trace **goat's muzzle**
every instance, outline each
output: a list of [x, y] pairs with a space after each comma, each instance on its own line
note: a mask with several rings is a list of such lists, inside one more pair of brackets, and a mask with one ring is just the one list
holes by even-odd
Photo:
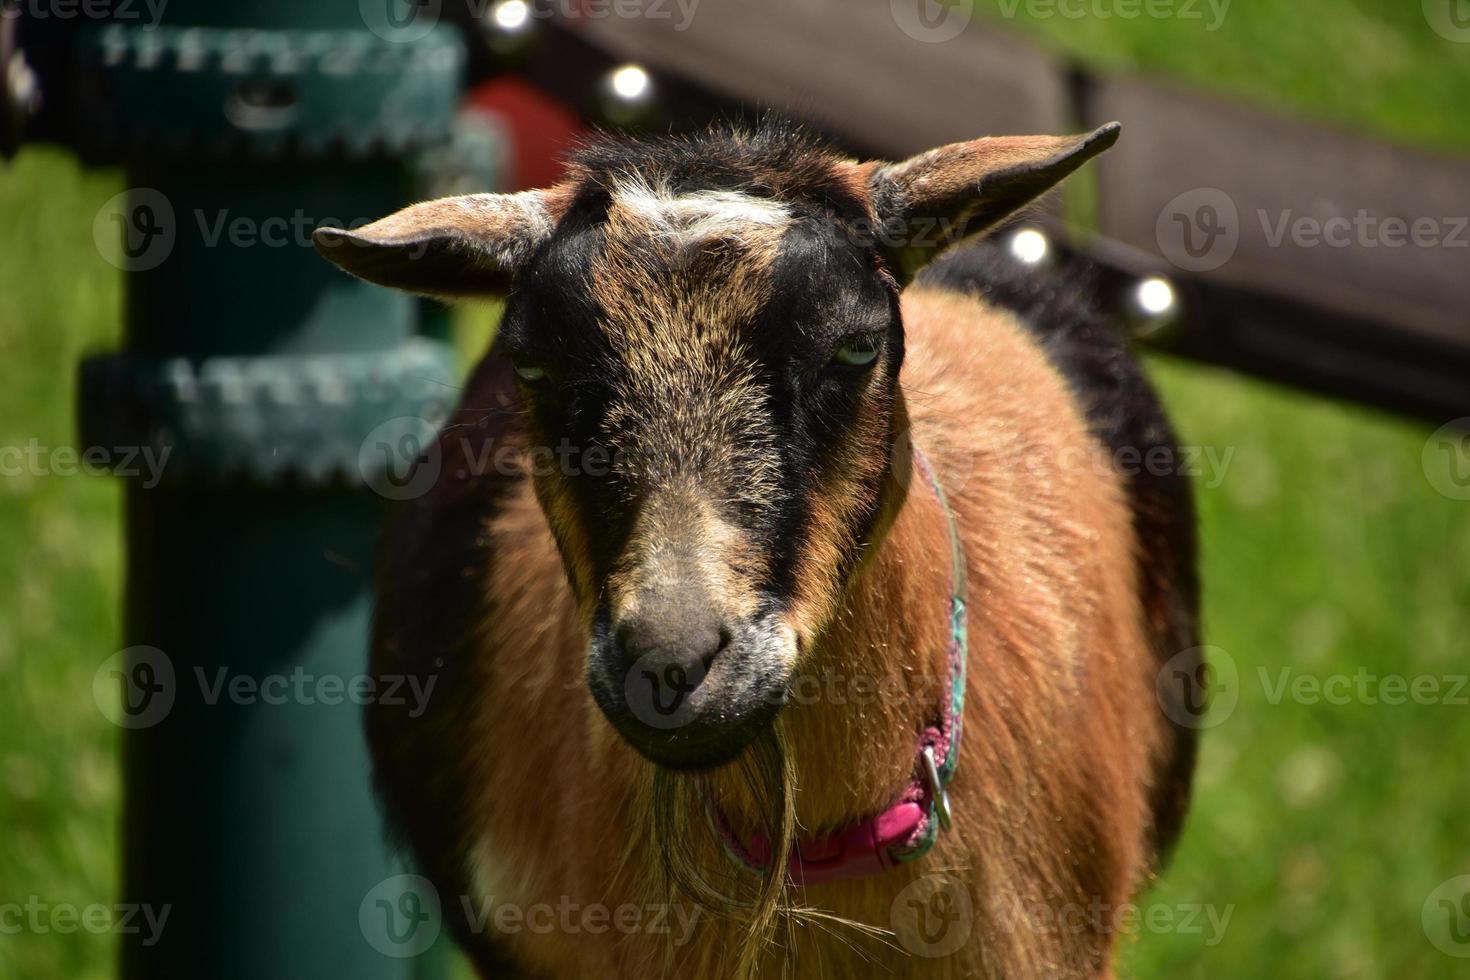
[[791, 633], [772, 615], [739, 622], [726, 621], [696, 589], [676, 588], [640, 601], [636, 612], [617, 624], [606, 609], [599, 615], [588, 663], [589, 685], [597, 704], [621, 735], [642, 755], [663, 767], [680, 770], [704, 770], [730, 761], [773, 720], [782, 707], [796, 648]]

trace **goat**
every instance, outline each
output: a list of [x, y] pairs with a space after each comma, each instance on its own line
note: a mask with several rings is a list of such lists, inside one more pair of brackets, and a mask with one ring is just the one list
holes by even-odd
[[[1117, 140], [1116, 123], [1084, 136], [988, 138], [946, 146], [895, 164], [849, 160], [793, 126], [771, 121], [674, 139], [596, 138], [572, 156], [565, 181], [546, 190], [426, 201], [356, 230], [319, 229], [318, 250], [348, 272], [383, 285], [447, 299], [504, 297], [500, 331], [431, 450], [442, 475], [398, 513], [385, 537], [371, 662], [373, 674], [437, 679], [427, 711], [377, 703], [365, 718], [377, 783], [390, 823], [442, 897], [447, 924], [485, 977], [1111, 977], [1117, 911], [1157, 872], [1186, 812], [1195, 743], [1155, 680], [1198, 645], [1193, 502], [1183, 476], [1121, 471], [1113, 453], [1176, 446], [1157, 400], [1120, 339], [1062, 285], [1018, 272], [994, 246], [961, 242], [991, 229]], [[526, 909], [570, 909], [550, 928], [535, 928]], [[513, 907], [528, 918], [485, 921], [484, 908]], [[507, 449], [514, 466], [483, 465]]]

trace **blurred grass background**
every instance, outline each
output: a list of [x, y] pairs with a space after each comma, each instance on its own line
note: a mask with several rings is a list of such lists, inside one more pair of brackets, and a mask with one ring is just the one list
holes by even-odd
[[[1470, 778], [1462, 753], [1470, 743], [1470, 707], [1461, 705], [1301, 704], [1268, 696], [1284, 666], [1298, 674], [1455, 675], [1470, 669], [1470, 504], [1446, 499], [1429, 487], [1419, 459], [1431, 426], [1306, 396], [1212, 369], [1152, 356], [1148, 362], [1187, 444], [1235, 451], [1219, 486], [1201, 486], [1207, 641], [1225, 651], [1238, 670], [1239, 703], [1205, 738], [1193, 815], [1172, 868], [1142, 904], [1177, 907], [1208, 903], [1232, 914], [1222, 940], [1180, 930], [1143, 934], [1124, 943], [1123, 977], [1450, 977], [1470, 974], [1470, 961], [1451, 959], [1429, 944], [1419, 922], [1424, 899], [1442, 880], [1470, 872]], [[92, 672], [117, 649], [120, 632], [120, 490], [108, 479], [24, 475], [0, 477], [0, 591], [0, 771], [0, 902], [112, 903], [117, 893], [118, 733], [92, 705]], [[1040, 4], [981, 3], [997, 21], [1094, 66], [1148, 72], [1342, 127], [1428, 148], [1470, 152], [1470, 45], [1453, 45], [1431, 31], [1413, 0], [1235, 0], [1214, 32], [1205, 2], [1201, 20], [1043, 16]], [[123, 185], [119, 174], [84, 172], [63, 152], [30, 148], [0, 172], [0, 351], [9, 370], [0, 392], [0, 446], [72, 446], [74, 373], [81, 355], [119, 342], [120, 280], [93, 245], [93, 216]], [[113, 973], [111, 936], [0, 933], [0, 977], [101, 979]]]

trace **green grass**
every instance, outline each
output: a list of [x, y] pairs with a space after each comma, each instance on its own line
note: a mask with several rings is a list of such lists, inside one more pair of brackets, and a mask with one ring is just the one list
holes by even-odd
[[[91, 695], [93, 671], [117, 649], [120, 632], [120, 490], [111, 481], [83, 476], [13, 474], [16, 461], [7, 457], [0, 481], [0, 593], [9, 598], [0, 604], [0, 705], [0, 903], [94, 904], [116, 902], [119, 784], [117, 773], [118, 731], [99, 714]], [[92, 246], [93, 217], [102, 204], [122, 187], [116, 175], [84, 173], [61, 153], [29, 151], [0, 171], [0, 346], [7, 368], [0, 390], [0, 447], [75, 447], [72, 408], [77, 364], [85, 353], [115, 345], [120, 333], [120, 278]], [[29, 932], [0, 936], [0, 977], [98, 978], [110, 975], [112, 939], [84, 932], [40, 935]]]
[[[1182, 12], [1198, 12], [1199, 17], [1120, 17], [1130, 9], [1148, 9], [1144, 0], [975, 0], [975, 9], [1001, 25], [1017, 28], [1049, 49], [1091, 67], [1156, 76], [1266, 108], [1405, 143], [1451, 151], [1470, 146], [1470, 114], [1462, 110], [1470, 86], [1470, 43], [1452, 43], [1430, 29], [1420, 0], [1212, 0], [1225, 10], [1216, 30], [1210, 0], [1145, 0]], [[1112, 16], [1063, 17], [1061, 9], [1113, 12]]]
[[1199, 902], [1234, 908], [1223, 942], [1208, 948], [1200, 935], [1164, 932], [1133, 943], [1124, 974], [1141, 977], [1444, 977], [1464, 975], [1466, 964], [1439, 953], [1424, 936], [1420, 919], [1423, 902], [1441, 881], [1470, 871], [1464, 815], [1470, 802], [1462, 750], [1470, 741], [1470, 690], [1460, 691], [1460, 704], [1308, 704], [1276, 696], [1281, 670], [1324, 680], [1335, 675], [1464, 676], [1470, 614], [1470, 503], [1448, 500], [1430, 487], [1420, 465], [1427, 427], [1294, 394], [1212, 370], [1155, 361], [1154, 374], [1188, 444], [1236, 449], [1223, 483], [1201, 492], [1207, 642], [1223, 650], [1237, 670], [1239, 699], [1233, 711], [1204, 733], [1195, 807], [1175, 863], [1144, 904], [1180, 907]]
[[[1269, 698], [1280, 668], [1319, 678], [1357, 673], [1441, 676], [1466, 671], [1470, 605], [1470, 504], [1446, 499], [1428, 485], [1419, 460], [1430, 427], [1196, 366], [1154, 358], [1150, 364], [1187, 444], [1235, 450], [1222, 482], [1201, 488], [1207, 639], [1237, 667], [1239, 703], [1204, 739], [1196, 807], [1172, 869], [1142, 903], [1174, 910], [1207, 903], [1232, 914], [1220, 943], [1178, 929], [1146, 932], [1127, 943], [1122, 974], [1131, 977], [1446, 977], [1465, 974], [1470, 965], [1437, 952], [1421, 930], [1420, 907], [1438, 882], [1470, 871], [1470, 789], [1462, 750], [1470, 744], [1470, 706], [1311, 705]], [[20, 474], [0, 481], [0, 647], [0, 828], [0, 902], [115, 902], [118, 834], [117, 732], [91, 703], [92, 671], [119, 646], [120, 494], [107, 479]], [[1470, 45], [1451, 45], [1428, 30], [1415, 0], [1235, 0], [1215, 33], [1188, 21], [1017, 17], [1008, 22], [1050, 46], [1101, 66], [1143, 70], [1361, 131], [1440, 149], [1470, 147]], [[9, 368], [0, 391], [0, 446], [73, 446], [73, 377], [80, 356], [118, 342], [119, 278], [92, 245], [92, 217], [122, 185], [117, 175], [84, 173], [63, 153], [29, 150], [0, 173], [0, 349]], [[97, 978], [112, 973], [109, 936], [0, 933], [0, 977]]]

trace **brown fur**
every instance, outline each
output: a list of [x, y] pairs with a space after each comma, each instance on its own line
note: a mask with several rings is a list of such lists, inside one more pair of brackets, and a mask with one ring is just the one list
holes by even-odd
[[[878, 877], [809, 889], [799, 899], [849, 919], [890, 929], [893, 897], [916, 877], [950, 869], [966, 883], [975, 905], [974, 935], [961, 951], [943, 959], [923, 959], [842, 926], [795, 919], [768, 954], [765, 974], [807, 977], [1093, 977], [1109, 975], [1113, 936], [1086, 927], [1039, 933], [1014, 919], [1016, 912], [1125, 902], [1149, 875], [1147, 789], [1163, 730], [1153, 704], [1153, 661], [1137, 597], [1133, 536], [1123, 487], [1091, 465], [1063, 465], [1101, 452], [1059, 376], [1017, 322], [971, 298], [911, 287], [902, 300], [909, 349], [901, 380], [913, 437], [941, 473], [971, 475], [948, 488], [970, 568], [970, 657], [965, 746], [952, 792], [957, 822], [925, 859]], [[443, 751], [458, 754], [457, 777], [478, 791], [460, 826], [472, 867], [466, 870], [474, 895], [525, 906], [562, 901], [608, 906], [654, 901], [641, 869], [655, 864], [644, 822], [652, 767], [620, 739], [586, 693], [583, 626], [542, 511], [525, 479], [517, 481], [484, 532], [483, 548], [498, 557], [479, 593], [496, 598], [495, 614], [481, 622], [462, 685], [473, 694], [463, 729]], [[839, 826], [887, 804], [913, 770], [913, 733], [937, 714], [946, 626], [948, 558], [943, 515], [922, 480], [910, 481], [902, 458], [896, 459], [886, 533], [855, 579], [801, 673], [862, 677], [916, 692], [915, 699], [878, 698], [864, 704], [795, 703], [783, 715], [798, 781], [797, 816], [810, 831]], [[699, 920], [691, 944], [670, 951], [667, 936], [518, 931], [494, 939], [536, 977], [724, 977], [743, 934], [738, 922]], [[707, 839], [695, 842], [715, 863], [724, 859]], [[740, 793], [724, 787], [738, 820]]]
[[[506, 329], [440, 440], [445, 477], [408, 511], [388, 550], [372, 668], [380, 675], [434, 674], [442, 692], [421, 720], [375, 705], [367, 718], [377, 777], [392, 820], [439, 891], [451, 925], [484, 969], [541, 977], [1110, 977], [1115, 913], [1144, 883], [1184, 809], [1191, 756], [1155, 706], [1154, 675], [1166, 647], [1193, 631], [1193, 587], [1171, 594], [1153, 550], [1187, 560], [1188, 503], [1135, 488], [1105, 463], [1107, 441], [1031, 332], [1001, 308], [934, 284], [908, 287], [897, 319], [890, 263], [925, 259], [941, 244], [916, 230], [939, 219], [952, 239], [982, 229], [1033, 198], [1117, 139], [1111, 125], [1079, 138], [997, 138], [946, 147], [898, 164], [854, 164], [780, 127], [629, 148], [603, 141], [576, 157], [569, 182], [545, 193], [428, 203], [356, 232], [319, 235], [324, 254], [359, 276], [417, 291], [465, 296], [513, 288]], [[952, 793], [956, 822], [925, 857], [878, 876], [784, 893], [784, 875], [755, 876], [729, 861], [707, 826], [695, 779], [649, 763], [607, 690], [616, 627], [649, 609], [712, 607], [723, 624], [749, 622], [778, 598], [774, 643], [717, 655], [705, 662], [765, 677], [740, 658], [783, 657], [792, 698], [776, 720], [743, 702], [739, 679], [702, 685], [709, 715], [763, 719], [703, 783], [740, 834], [819, 836], [883, 809], [914, 774], [916, 735], [939, 716], [946, 686], [951, 562], [946, 515], [912, 461], [918, 446], [945, 483], [967, 561], [970, 652], [964, 742]], [[812, 394], [801, 427], [782, 422], [770, 327], [809, 339], [818, 320], [826, 348], [788, 365], [808, 372], [865, 332], [884, 327], [880, 357], [866, 373], [822, 373], [842, 389], [841, 409]], [[697, 917], [689, 944], [660, 933], [557, 928], [478, 931], [470, 920], [480, 905], [610, 910], [671, 902]], [[973, 905], [968, 942], [941, 959], [902, 948], [906, 889], [948, 873]], [[623, 451], [605, 482], [527, 465], [530, 445], [550, 445], [573, 414], [586, 422], [579, 438]], [[456, 467], [456, 447], [519, 451], [522, 470], [499, 477]], [[782, 453], [782, 434], [820, 441], [820, 452]], [[863, 228], [883, 227], [882, 247], [860, 246]], [[817, 228], [838, 236], [817, 249], [801, 237]], [[597, 412], [570, 408], [595, 383]], [[594, 375], [567, 353], [601, 357]], [[511, 382], [508, 351], [524, 383]]]

